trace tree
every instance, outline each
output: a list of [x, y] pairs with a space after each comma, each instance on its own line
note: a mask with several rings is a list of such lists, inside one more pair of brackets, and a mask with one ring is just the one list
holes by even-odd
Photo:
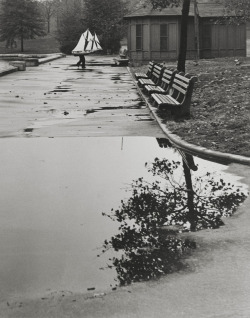
[[84, 21], [86, 25], [90, 30], [92, 32], [97, 34], [99, 38], [104, 51], [110, 50], [112, 54], [113, 53], [118, 51], [120, 47], [120, 41], [125, 34], [125, 30], [124, 26], [123, 17], [127, 12], [127, 7], [125, 2], [121, 0], [85, 0], [85, 17]]
[[188, 24], [188, 20], [190, 5], [190, 0], [146, 0], [145, 4], [146, 3], [151, 3], [153, 9], [160, 9], [165, 8], [171, 6], [180, 6], [182, 2], [182, 10], [181, 25], [180, 42], [180, 46], [178, 60], [177, 67], [178, 71], [183, 72], [185, 72], [186, 55], [187, 49], [187, 38]]
[[188, 20], [190, 5], [190, 0], [183, 0], [182, 10], [181, 25], [180, 44], [179, 54], [178, 58], [178, 62], [177, 67], [178, 71], [186, 73], [185, 72], [186, 55], [187, 49], [187, 40], [188, 24]]
[[41, 4], [43, 15], [47, 23], [47, 33], [50, 33], [50, 26], [51, 18], [56, 14], [57, 10], [57, 4], [58, 4], [56, 0], [45, 0], [41, 2]]
[[80, 36], [83, 32], [85, 28], [84, 20], [84, 16], [83, 5], [81, 0], [63, 0], [58, 6], [58, 11], [60, 11], [58, 18], [58, 24], [57, 39], [59, 42], [61, 47], [60, 48], [63, 53], [70, 54], [74, 48]]
[[0, 41], [8, 41], [12, 40], [16, 38], [20, 39], [21, 43], [21, 51], [24, 52], [24, 39], [32, 39], [38, 36], [45, 35], [44, 28], [44, 22], [41, 15], [39, 10], [37, 1], [31, 0], [4, 0], [2, 3], [2, 9], [0, 15]]
[[246, 22], [250, 20], [250, 4], [249, 0], [228, 0], [226, 1], [225, 2], [225, 11], [226, 15], [233, 12], [235, 14], [234, 15], [230, 17], [230, 22], [234, 22], [239, 23]]

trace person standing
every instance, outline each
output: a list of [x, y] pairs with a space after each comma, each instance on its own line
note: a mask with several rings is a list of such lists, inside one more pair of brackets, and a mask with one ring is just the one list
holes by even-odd
[[82, 55], [79, 55], [79, 61], [77, 63], [78, 69], [79, 67], [80, 66], [83, 68], [81, 69], [85, 68], [85, 58], [84, 54], [80, 54]]

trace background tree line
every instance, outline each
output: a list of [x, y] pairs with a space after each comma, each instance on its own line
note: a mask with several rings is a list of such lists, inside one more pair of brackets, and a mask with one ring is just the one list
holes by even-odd
[[[51, 24], [54, 24], [53, 35], [59, 43], [61, 51], [69, 55], [79, 39], [81, 34], [88, 28], [97, 34], [99, 38], [104, 51], [103, 52], [117, 53], [119, 49], [121, 39], [125, 37], [127, 33], [126, 22], [122, 19], [125, 15], [141, 6], [149, 6], [155, 9], [160, 9], [170, 6], [182, 6], [182, 14], [180, 48], [180, 54], [177, 68], [181, 71], [185, 71], [185, 67], [187, 40], [187, 24], [190, 6], [195, 0], [0, 0], [0, 41], [6, 41], [7, 46], [12, 46], [18, 39], [21, 44], [21, 51], [24, 52], [24, 40], [42, 36], [51, 33]], [[240, 20], [249, 20], [249, 0], [211, 0], [209, 1], [221, 2], [225, 3], [225, 12], [234, 10]], [[231, 19], [230, 23], [236, 20]], [[208, 0], [198, 0], [205, 2]]]
[[14, 41], [21, 40], [21, 51], [24, 52], [24, 40], [51, 34], [51, 28], [54, 36], [59, 43], [61, 51], [65, 53], [70, 53], [78, 41], [80, 36], [87, 28], [96, 33], [101, 41], [105, 53], [108, 50], [113, 53], [119, 51], [120, 41], [126, 34], [126, 26], [123, 20], [123, 16], [129, 12], [136, 2], [140, 2], [140, 0], [0, 0], [0, 41], [6, 41], [6, 45], [12, 45]]

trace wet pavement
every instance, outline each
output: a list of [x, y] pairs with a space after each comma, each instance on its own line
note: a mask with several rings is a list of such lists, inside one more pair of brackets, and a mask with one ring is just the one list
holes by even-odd
[[[178, 158], [178, 152], [160, 148], [154, 137], [165, 137], [138, 93], [126, 69], [122, 67], [111, 67], [112, 58], [99, 59], [88, 57], [86, 70], [77, 69], [75, 57], [67, 57], [0, 78], [0, 144], [2, 152], [1, 159], [1, 216], [0, 249], [3, 257], [0, 266], [1, 294], [0, 317], [42, 317], [125, 317], [198, 317], [249, 317], [250, 309], [248, 303], [250, 291], [249, 264], [250, 260], [249, 243], [249, 197], [234, 217], [226, 220], [226, 225], [216, 230], [205, 230], [189, 235], [196, 240], [198, 249], [188, 257], [189, 270], [172, 274], [157, 281], [136, 284], [113, 291], [108, 284], [113, 284], [113, 276], [103, 276], [103, 270], [97, 273], [97, 269], [105, 259], [97, 259], [99, 244], [118, 229], [99, 214], [116, 206], [124, 197], [126, 187], [130, 180], [144, 175], [144, 163], [156, 157]], [[210, 169], [225, 172], [230, 181], [236, 181], [240, 175], [244, 183], [250, 185], [250, 168], [238, 165], [224, 166], [194, 158], [200, 165], [199, 173]], [[92, 138], [75, 138], [71, 137], [96, 137]]]
[[[166, 150], [159, 147], [155, 138], [143, 137], [97, 137], [93, 138], [20, 138], [2, 139], [0, 142], [2, 155], [0, 157], [1, 164], [0, 169], [1, 181], [0, 186], [1, 218], [0, 231], [0, 254], [2, 258], [0, 265], [0, 300], [8, 299], [14, 296], [27, 296], [42, 295], [49, 290], [69, 290], [73, 292], [87, 291], [87, 288], [94, 287], [96, 292], [110, 288], [110, 284], [116, 285], [114, 271], [102, 271], [98, 268], [105, 267], [109, 260], [105, 254], [98, 259], [104, 240], [117, 231], [118, 225], [103, 216], [101, 212], [107, 212], [120, 204], [120, 200], [126, 197], [126, 189], [133, 179], [147, 174], [144, 165], [145, 161], [152, 161], [155, 155], [164, 156]], [[177, 157], [170, 151], [166, 151], [171, 155]]]
[[24, 71], [20, 71], [1, 78], [0, 93], [0, 137], [28, 137], [99, 136], [151, 136], [160, 137], [164, 135], [155, 120], [151, 118], [149, 110], [139, 95], [125, 67], [111, 67], [112, 57], [107, 58], [97, 57], [99, 58], [86, 57], [86, 70], [78, 69], [76, 65], [77, 57], [66, 57], [35, 67], [29, 67]]

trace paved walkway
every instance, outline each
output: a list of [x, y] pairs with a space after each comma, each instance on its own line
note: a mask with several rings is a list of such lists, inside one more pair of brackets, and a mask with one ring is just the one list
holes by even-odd
[[26, 71], [19, 71], [0, 78], [0, 137], [51, 137], [74, 136], [145, 136], [164, 137], [164, 135], [140, 96], [125, 67], [111, 67], [112, 57], [86, 57], [87, 63], [86, 70], [78, 69], [75, 65], [78, 60], [76, 57], [66, 57], [35, 67], [27, 67]]
[[[146, 317], [195, 318], [248, 318], [250, 314], [249, 298], [250, 292], [250, 274], [249, 270], [250, 254], [249, 245], [250, 241], [249, 232], [250, 216], [249, 212], [250, 198], [248, 198], [234, 217], [226, 220], [226, 225], [217, 230], [206, 230], [191, 234], [196, 240], [198, 247], [187, 260], [190, 270], [170, 275], [155, 282], [136, 284], [110, 292], [100, 297], [92, 297], [82, 294], [77, 295], [65, 292], [57, 292], [40, 299], [18, 299], [10, 304], [5, 302], [0, 304], [0, 317], [36, 318], [73, 317], [142, 318]], [[112, 68], [92, 63], [84, 71], [75, 69], [75, 58], [64, 58], [36, 68], [30, 68], [26, 71], [8, 75], [0, 82], [0, 137], [75, 136], [125, 135], [163, 136], [140, 97], [125, 68]], [[243, 177], [245, 182], [250, 185], [250, 168], [235, 164], [228, 167], [231, 172]]]

